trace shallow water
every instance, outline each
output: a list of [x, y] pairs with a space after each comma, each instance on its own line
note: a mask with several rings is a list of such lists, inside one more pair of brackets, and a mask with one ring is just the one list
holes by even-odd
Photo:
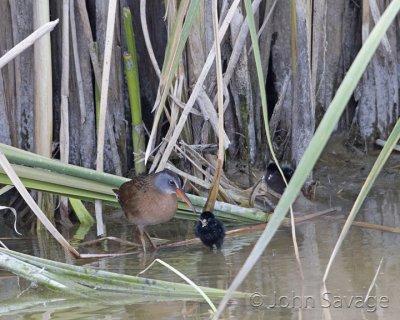
[[[342, 206], [343, 211], [331, 214], [332, 219], [319, 218], [297, 225], [297, 235], [304, 277], [301, 281], [295, 257], [289, 229], [285, 228], [280, 229], [264, 254], [239, 290], [254, 293], [252, 301], [235, 301], [229, 305], [224, 315], [225, 319], [340, 319], [398, 319], [399, 312], [400, 262], [399, 234], [352, 227], [335, 261], [325, 289], [321, 288], [321, 280], [330, 255], [341, 230], [342, 223], [334, 217], [347, 213], [362, 180], [350, 183], [345, 180], [333, 181], [321, 167], [320, 178], [325, 189], [318, 201], [326, 208], [333, 203]], [[129, 305], [111, 306], [88, 304], [76, 298], [67, 298], [40, 288], [7, 272], [0, 271], [0, 319], [203, 319], [209, 317], [209, 307], [206, 303], [186, 301], [141, 301], [140, 296]], [[251, 250], [260, 233], [254, 233], [227, 238], [221, 252], [212, 252], [200, 245], [160, 250], [153, 255], [135, 255], [90, 261], [74, 261], [67, 257], [52, 240], [22, 239], [4, 240], [10, 249], [56, 260], [89, 265], [114, 272], [135, 275], [142, 270], [155, 258], [160, 258], [178, 269], [199, 285], [221, 288], [227, 288]], [[386, 180], [377, 183], [356, 219], [373, 223], [400, 227], [400, 192], [396, 180], [391, 181], [390, 173]], [[152, 234], [165, 239], [183, 239], [192, 237], [193, 222], [175, 221], [167, 225], [152, 230]], [[117, 214], [110, 217], [107, 224], [110, 235], [131, 239], [131, 227]], [[179, 278], [160, 265], [155, 265], [144, 275], [151, 278], [183, 282]], [[382, 257], [383, 262], [373, 290], [367, 304], [362, 304], [360, 296], [364, 299]], [[107, 249], [113, 253], [127, 249], [118, 244], [110, 243]], [[85, 239], [94, 239], [96, 230], [92, 230]], [[102, 246], [90, 247], [91, 251], [102, 252]], [[29, 301], [37, 301], [35, 306], [29, 305]], [[257, 294], [263, 294], [266, 298], [260, 298]], [[74, 236], [71, 230], [69, 237]]]

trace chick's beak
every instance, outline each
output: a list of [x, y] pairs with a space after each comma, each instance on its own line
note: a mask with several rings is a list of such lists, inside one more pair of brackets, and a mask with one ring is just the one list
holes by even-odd
[[183, 201], [192, 209], [195, 214], [197, 214], [197, 213], [193, 205], [190, 200], [182, 189], [178, 188], [176, 190], [176, 195]]

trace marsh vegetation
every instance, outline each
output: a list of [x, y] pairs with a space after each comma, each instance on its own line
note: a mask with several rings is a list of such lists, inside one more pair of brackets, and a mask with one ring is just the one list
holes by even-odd
[[[0, 271], [0, 313], [23, 317], [46, 312], [44, 304], [61, 316], [68, 312], [77, 317], [107, 313], [122, 318], [127, 314], [144, 319], [158, 316], [232, 318], [248, 315], [281, 319], [309, 316], [350, 318], [372, 310], [351, 306], [347, 313], [341, 308], [259, 308], [251, 298], [258, 291], [264, 303], [280, 295], [312, 295], [319, 304], [322, 291], [343, 297], [361, 293], [366, 302], [372, 296], [387, 297], [393, 307], [397, 298], [389, 284], [398, 282], [398, 274], [391, 267], [397, 255], [399, 189], [400, 85], [400, 0], [327, 1], [227, 0], [110, 1], [87, 0], [0, 0], [0, 145], [0, 212], [5, 214], [0, 217], [0, 267], [19, 276]], [[180, 176], [184, 188], [197, 213], [180, 202], [173, 220], [150, 228], [150, 236], [160, 249], [152, 253], [142, 251], [134, 235], [134, 226], [127, 224], [113, 190], [137, 175], [158, 172], [167, 169]], [[192, 230], [202, 211], [211, 211], [226, 225], [226, 237], [222, 250], [204, 249]], [[375, 305], [375, 318], [396, 319], [392, 309]], [[271, 162], [276, 164], [271, 181], [265, 174]], [[267, 184], [279, 178], [279, 190]], [[80, 301], [82, 296], [90, 302], [86, 308]], [[18, 287], [21, 278], [28, 280]]]

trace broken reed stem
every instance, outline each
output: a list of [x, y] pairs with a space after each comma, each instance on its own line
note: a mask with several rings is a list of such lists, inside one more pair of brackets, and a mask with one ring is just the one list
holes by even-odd
[[[62, 62], [61, 85], [61, 104], [60, 108], [61, 112], [60, 135], [60, 161], [67, 164], [69, 161], [69, 112], [68, 108], [69, 90], [69, 64], [70, 58], [69, 54], [70, 50], [69, 41], [69, 11], [70, 9], [69, 0], [63, 0], [62, 5]], [[69, 221], [68, 216], [68, 198], [64, 197], [60, 197], [60, 214], [63, 221], [65, 222]]]
[[45, 35], [53, 30], [58, 23], [60, 19], [56, 19], [56, 20], [46, 23], [40, 27], [35, 31], [15, 46], [4, 54], [0, 59], [0, 69], [9, 62], [35, 43], [39, 39]]
[[132, 137], [134, 156], [135, 174], [140, 174], [145, 173], [146, 167], [143, 160], [143, 156], [145, 149], [145, 140], [140, 97], [140, 89], [137, 54], [136, 49], [135, 38], [132, 25], [132, 17], [129, 8], [123, 8], [123, 22], [128, 52], [124, 54], [125, 71], [128, 89], [131, 112], [132, 126]]
[[15, 187], [37, 217], [38, 219], [43, 225], [60, 244], [63, 248], [67, 250], [76, 257], [80, 255], [59, 232], [54, 226], [47, 216], [43, 212], [36, 203], [23, 184], [20, 179], [15, 172], [5, 155], [0, 150], [0, 164], [4, 171], [12, 182]]
[[[386, 142], [386, 140], [378, 139], [375, 142], [375, 144], [379, 146], [384, 147], [384, 146]], [[400, 152], [400, 145], [395, 145], [397, 146], [394, 146], [393, 150]]]
[[[100, 102], [99, 120], [99, 124], [97, 138], [97, 147], [96, 170], [99, 171], [103, 171], [104, 163], [104, 147], [106, 123], [108, 92], [110, 72], [112, 53], [114, 35], [114, 31], [116, 14], [117, 0], [110, 0], [109, 2], [105, 42], [104, 57], [102, 78]], [[102, 204], [100, 200], [96, 200], [95, 205], [97, 228], [97, 235], [100, 236], [105, 234], [105, 229], [102, 214]]]

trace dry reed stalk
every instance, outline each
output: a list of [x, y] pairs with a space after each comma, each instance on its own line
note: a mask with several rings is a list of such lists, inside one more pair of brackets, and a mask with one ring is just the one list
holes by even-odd
[[[251, 233], [264, 230], [267, 224], [266, 223], [257, 224], [233, 229], [226, 231], [226, 236], [234, 236]], [[199, 238], [193, 238], [189, 239], [166, 244], [159, 246], [162, 248], [170, 248], [190, 245], [202, 243]], [[295, 218], [296, 223], [304, 222], [309, 220], [332, 212], [338, 210], [338, 208], [332, 208], [313, 213], [300, 217]], [[282, 224], [283, 226], [288, 227], [290, 226], [290, 222], [287, 218]]]
[[[210, 158], [210, 161], [206, 159], [189, 145], [188, 145], [182, 141], [181, 144], [183, 149], [177, 146], [176, 147], [178, 151], [179, 151], [192, 162], [196, 162], [198, 166], [205, 166], [210, 171], [214, 171], [214, 173], [216, 169], [216, 165]], [[222, 188], [229, 190], [234, 193], [239, 194], [243, 194], [245, 197], [246, 192], [237, 187], [236, 185], [225, 176], [222, 171], [220, 183]], [[202, 172], [211, 182], [211, 175], [203, 169], [199, 172]], [[191, 159], [188, 153], [190, 153]], [[220, 189], [221, 192], [224, 189]]]
[[41, 26], [35, 31], [15, 46], [4, 54], [4, 55], [0, 57], [0, 69], [9, 62], [15, 58], [24, 51], [35, 43], [39, 39], [53, 30], [58, 23], [59, 19], [53, 20], [55, 21], [48, 22]]
[[[69, 38], [69, 13], [70, 7], [69, 0], [63, 0], [62, 5], [62, 60], [61, 83], [61, 99], [60, 114], [61, 118], [60, 129], [60, 161], [64, 163], [69, 163], [69, 112], [68, 108], [69, 90], [69, 72], [70, 74], [69, 66], [70, 58], [69, 51], [70, 53]], [[62, 221], [66, 224], [72, 225], [68, 217], [68, 197], [60, 197], [60, 213]]]
[[[234, 103], [234, 107], [238, 121], [240, 125], [239, 130], [242, 136], [240, 144], [242, 150], [241, 155], [243, 160], [247, 162], [248, 166], [248, 178], [250, 184], [251, 182], [251, 163], [255, 162], [257, 149], [256, 145], [255, 122], [253, 100], [253, 96], [258, 96], [252, 91], [257, 91], [257, 87], [253, 87], [252, 84], [251, 74], [254, 68], [254, 64], [252, 64], [251, 57], [247, 57], [247, 49], [245, 44], [239, 54], [240, 56], [234, 70], [234, 74], [230, 83], [231, 90]], [[230, 29], [231, 33], [231, 45], [234, 46], [238, 38], [238, 35], [245, 19], [245, 18], [241, 12], [237, 12], [236, 16], [232, 21]], [[224, 82], [225, 86], [228, 86], [228, 82]], [[228, 97], [230, 94], [228, 91]]]
[[[202, 89], [203, 84], [210, 69], [214, 61], [215, 55], [215, 48], [212, 48], [209, 53], [200, 75], [197, 80], [195, 85], [178, 122], [172, 136], [160, 161], [161, 166], [165, 166], [174, 147], [186, 122], [188, 116], [197, 99], [198, 95]], [[228, 27], [230, 22], [234, 15], [240, 0], [235, 0], [232, 4], [228, 11], [226, 16], [222, 23], [218, 33], [218, 38], [223, 39]], [[151, 150], [151, 146], [149, 143], [147, 153]], [[145, 156], [145, 162], [147, 159]]]
[[[51, 58], [51, 52], [50, 35], [47, 33], [34, 43], [35, 92], [35, 146], [37, 153], [51, 158], [52, 151], [51, 147], [52, 143], [53, 112], [52, 103], [52, 81]], [[34, 23], [35, 27], [38, 27], [49, 22], [49, 5], [48, 0], [40, 0], [34, 2], [33, 8], [34, 10]]]
[[71, 39], [73, 51], [74, 62], [76, 77], [78, 92], [79, 103], [80, 111], [81, 124], [84, 124], [86, 117], [86, 110], [85, 99], [84, 95], [83, 82], [81, 70], [80, 57], [79, 58], [77, 39], [76, 28], [75, 13], [74, 0], [70, 0], [70, 19]]
[[[140, 3], [140, 17], [143, 35], [145, 41], [146, 49], [148, 53], [155, 72], [159, 79], [161, 76], [161, 72], [157, 62], [151, 42], [147, 24], [146, 11], [146, 0], [141, 0]], [[183, 109], [186, 105], [181, 101], [177, 95], [173, 94], [172, 90], [169, 94], [170, 98], [181, 108]], [[192, 109], [192, 113], [197, 114], [195, 115], [200, 115], [200, 113]]]
[[[257, 35], [259, 39], [266, 26], [271, 16], [274, 11], [277, 1], [278, 0], [275, 0], [270, 9], [268, 13], [264, 19], [263, 23], [259, 30], [257, 34]], [[251, 44], [248, 53], [250, 55], [253, 49], [253, 47]]]
[[[106, 236], [108, 237], [103, 237], [98, 239], [92, 240], [87, 241], [79, 243], [79, 247], [85, 246], [89, 246], [97, 244], [102, 242], [106, 240], [114, 241], [121, 244], [136, 247], [142, 247], [142, 245], [137, 243], [111, 236]], [[153, 237], [152, 240], [154, 239]]]
[[101, 83], [101, 78], [102, 80], [100, 64], [98, 59], [97, 50], [96, 46], [93, 40], [93, 37], [89, 19], [85, 0], [77, 0], [76, 2], [81, 19], [84, 34], [87, 41], [89, 54], [91, 59], [95, 80], [100, 89]]
[[[395, 233], [400, 234], [400, 228], [398, 227], [394, 227], [382, 225], [375, 224], [361, 221], [353, 221], [350, 225], [368, 229], [385, 232]], [[346, 219], [339, 219], [335, 217], [326, 217], [327, 219], [331, 219], [338, 220], [342, 223], [346, 223]]]
[[[176, 73], [175, 78], [171, 81], [171, 85], [169, 91], [171, 115], [169, 119], [166, 112], [169, 123], [169, 127], [166, 135], [161, 143], [157, 153], [154, 158], [149, 172], [164, 170], [164, 167], [159, 165], [159, 162], [164, 151], [176, 125], [179, 114], [178, 106], [184, 108], [184, 104], [180, 101], [184, 93], [185, 75], [182, 59], [183, 61], [185, 59], [185, 55], [182, 51], [182, 58], [179, 62]], [[182, 8], [184, 7], [183, 11], [187, 11], [187, 3], [185, 6], [179, 6], [179, 11], [177, 10], [178, 6], [178, 2], [176, 0], [167, 2], [165, 9], [165, 14], [164, 18], [167, 22], [167, 30], [168, 38], [173, 38], [179, 42], [180, 35], [178, 36], [176, 29], [182, 28], [184, 23], [182, 15]], [[169, 48], [174, 47], [169, 44], [166, 50], [166, 56], [164, 61], [163, 70], [167, 63], [171, 64], [171, 59], [166, 61], [171, 53]], [[148, 34], [145, 35], [148, 41], [149, 47], [147, 48], [150, 56], [152, 55], [152, 49]], [[142, 21], [144, 33], [148, 33], [147, 22], [144, 18]], [[159, 91], [162, 82], [169, 81], [165, 80], [166, 76], [159, 75], [160, 80]], [[160, 98], [158, 90], [156, 100]], [[145, 13], [145, 3], [142, 12]], [[156, 118], [161, 113], [157, 111]], [[181, 22], [177, 25], [177, 20]], [[174, 66], [168, 65], [170, 67]]]
[[[113, 45], [115, 22], [116, 14], [117, 0], [110, 0], [108, 9], [107, 24], [105, 40], [104, 58], [103, 67], [101, 89], [99, 121], [97, 140], [97, 147], [96, 170], [99, 171], [103, 171], [104, 161], [104, 145], [106, 124], [108, 93], [110, 71]], [[100, 236], [105, 234], [105, 229], [102, 214], [102, 203], [100, 200], [96, 200], [95, 205], [97, 228], [97, 235]]]
[[[171, 111], [170, 125], [163, 141], [157, 153], [154, 158], [152, 165], [149, 172], [153, 172], [155, 170], [160, 172], [163, 168], [158, 165], [160, 160], [170, 138], [175, 128], [179, 115], [178, 109], [178, 105], [173, 99], [170, 105]], [[183, 92], [184, 79], [181, 75], [177, 80], [174, 91], [171, 92], [171, 95], [181, 97]]]
[[[152, 111], [155, 111], [153, 122], [145, 154], [145, 162], [146, 164], [155, 144], [159, 123], [164, 112], [169, 119], [165, 103], [169, 92], [172, 86], [172, 82], [179, 67], [185, 44], [189, 35], [190, 27], [191, 27], [200, 2], [199, 0], [195, 0], [191, 2], [185, 0], [180, 2], [178, 10], [174, 16], [175, 17], [168, 17], [170, 22], [173, 18], [172, 26], [172, 30], [169, 34], [169, 39], [166, 50], [163, 67], [157, 92], [157, 96]], [[165, 162], [160, 164], [162, 169], [165, 166]]]
[[[226, 70], [224, 76], [224, 84], [227, 86], [232, 78], [234, 71], [247, 40], [247, 36], [249, 32], [249, 28], [246, 19], [242, 24], [234, 45], [232, 51]], [[263, 0], [254, 0], [252, 7], [252, 11], [255, 13], [258, 9], [262, 1]]]
[[206, 203], [204, 207], [204, 211], [208, 211], [212, 212], [215, 204], [220, 186], [220, 181], [223, 169], [224, 153], [224, 118], [223, 95], [223, 87], [222, 64], [220, 43], [223, 40], [219, 38], [218, 31], [218, 11], [217, 0], [213, 0], [212, 3], [213, 32], [214, 32], [214, 43], [216, 55], [216, 66], [217, 88], [218, 121], [218, 146], [217, 163], [211, 190], [210, 191]]
[[365, 294], [364, 304], [367, 303], [368, 300], [371, 295], [370, 295], [376, 283], [377, 278], [379, 274], [382, 264], [383, 260], [383, 256], [380, 260], [380, 262], [373, 278], [370, 285], [366, 295]]
[[287, 90], [290, 79], [290, 72], [288, 72], [286, 76], [277, 102], [274, 107], [272, 116], [271, 116], [269, 124], [270, 124], [270, 129], [271, 135], [272, 141], [278, 127], [279, 122], [281, 118], [281, 114], [284, 100]]
[[[202, 174], [207, 178], [203, 181], [206, 181], [207, 183], [211, 183], [212, 179], [212, 177], [209, 172], [205, 170], [193, 159], [183, 150], [180, 147], [176, 146], [177, 151], [187, 159], [193, 166], [195, 168]], [[226, 202], [230, 203], [234, 202], [233, 201], [226, 190], [223, 188], [227, 186], [222, 186], [222, 184], [218, 184], [218, 189], [219, 191], [223, 196]], [[213, 184], [209, 184], [213, 186], [215, 185]], [[229, 190], [229, 185], [227, 189]]]
[[[48, 32], [34, 43], [34, 123], [34, 141], [36, 153], [51, 158], [52, 154], [53, 122], [52, 69], [51, 46], [49, 33]], [[38, 28], [43, 25], [49, 22], [49, 0], [39, 0], [33, 2], [33, 16], [34, 28]], [[39, 205], [43, 208], [50, 220], [54, 220], [54, 208], [52, 195], [39, 193], [38, 198]], [[38, 221], [37, 226], [38, 231], [43, 230], [42, 226]]]
[[[312, 56], [312, 46], [313, 36], [312, 32], [313, 16], [313, 0], [307, 0], [302, 4], [306, 6], [305, 11], [306, 9], [306, 21], [307, 41], [308, 57], [310, 57], [310, 65], [312, 62], [311, 58]], [[317, 67], [312, 65], [310, 67], [311, 68]]]
[[[198, 104], [202, 106], [201, 111], [205, 120], [210, 122], [213, 129], [216, 135], [218, 136], [219, 134], [218, 114], [217, 113], [212, 102], [207, 94], [205, 90], [201, 90], [197, 98]], [[228, 148], [230, 141], [223, 127], [222, 129], [222, 133], [224, 137], [224, 149]]]
[[54, 226], [47, 216], [46, 216], [33, 199], [15, 172], [8, 160], [5, 156], [1, 150], [0, 153], [0, 164], [4, 171], [12, 182], [22, 197], [29, 206], [40, 221], [43, 225], [61, 245], [64, 248], [76, 257], [79, 257], [79, 254], [69, 243], [58, 231]]
[[[181, 170], [169, 163], [167, 163], [165, 168], [166, 168], [174, 172], [183, 178], [188, 180], [195, 184], [196, 184], [206, 189], [210, 189], [212, 188], [212, 184], [197, 177], [189, 174]], [[228, 199], [232, 198], [236, 201], [240, 203], [241, 199], [233, 194], [229, 194], [229, 191], [226, 191], [222, 188], [220, 188], [220, 193], [222, 198], [224, 202], [229, 203]]]
[[[375, 24], [378, 22], [381, 16], [378, 5], [376, 1], [377, 0], [369, 0], [369, 2], [370, 12], [373, 18]], [[391, 54], [392, 52], [391, 48], [387, 35], [385, 34], [382, 39], [382, 44], [388, 54]], [[369, 4], [365, 3], [366, 6], [369, 6], [367, 5]]]
[[364, 44], [365, 40], [368, 38], [370, 31], [370, 9], [369, 0], [363, 0], [362, 3], [362, 41]]
[[147, 50], [154, 69], [158, 77], [160, 78], [161, 74], [161, 72], [154, 54], [154, 50], [153, 50], [149, 35], [147, 24], [146, 11], [146, 0], [140, 0], [140, 16], [142, 29], [146, 47]]
[[[291, 71], [292, 77], [293, 99], [293, 103], [295, 106], [298, 102], [298, 94], [296, 89], [298, 78], [298, 41], [297, 8], [299, 0], [291, 0], [291, 39], [290, 37], [291, 44]], [[295, 221], [292, 205], [290, 207], [290, 219], [292, 239], [294, 246], [294, 250], [297, 263], [299, 268], [300, 274], [302, 279], [304, 279], [304, 276], [301, 262], [299, 252], [296, 234]], [[282, 171], [279, 166], [281, 176], [282, 176], [286, 186], [288, 185], [287, 181]], [[275, 162], [277, 162], [277, 160], [274, 153], [272, 152]]]
[[[379, 146], [384, 147], [384, 146], [386, 142], [386, 141], [381, 139], [377, 139], [375, 142], [375, 144]], [[392, 149], [400, 152], [400, 145], [397, 145]]]

